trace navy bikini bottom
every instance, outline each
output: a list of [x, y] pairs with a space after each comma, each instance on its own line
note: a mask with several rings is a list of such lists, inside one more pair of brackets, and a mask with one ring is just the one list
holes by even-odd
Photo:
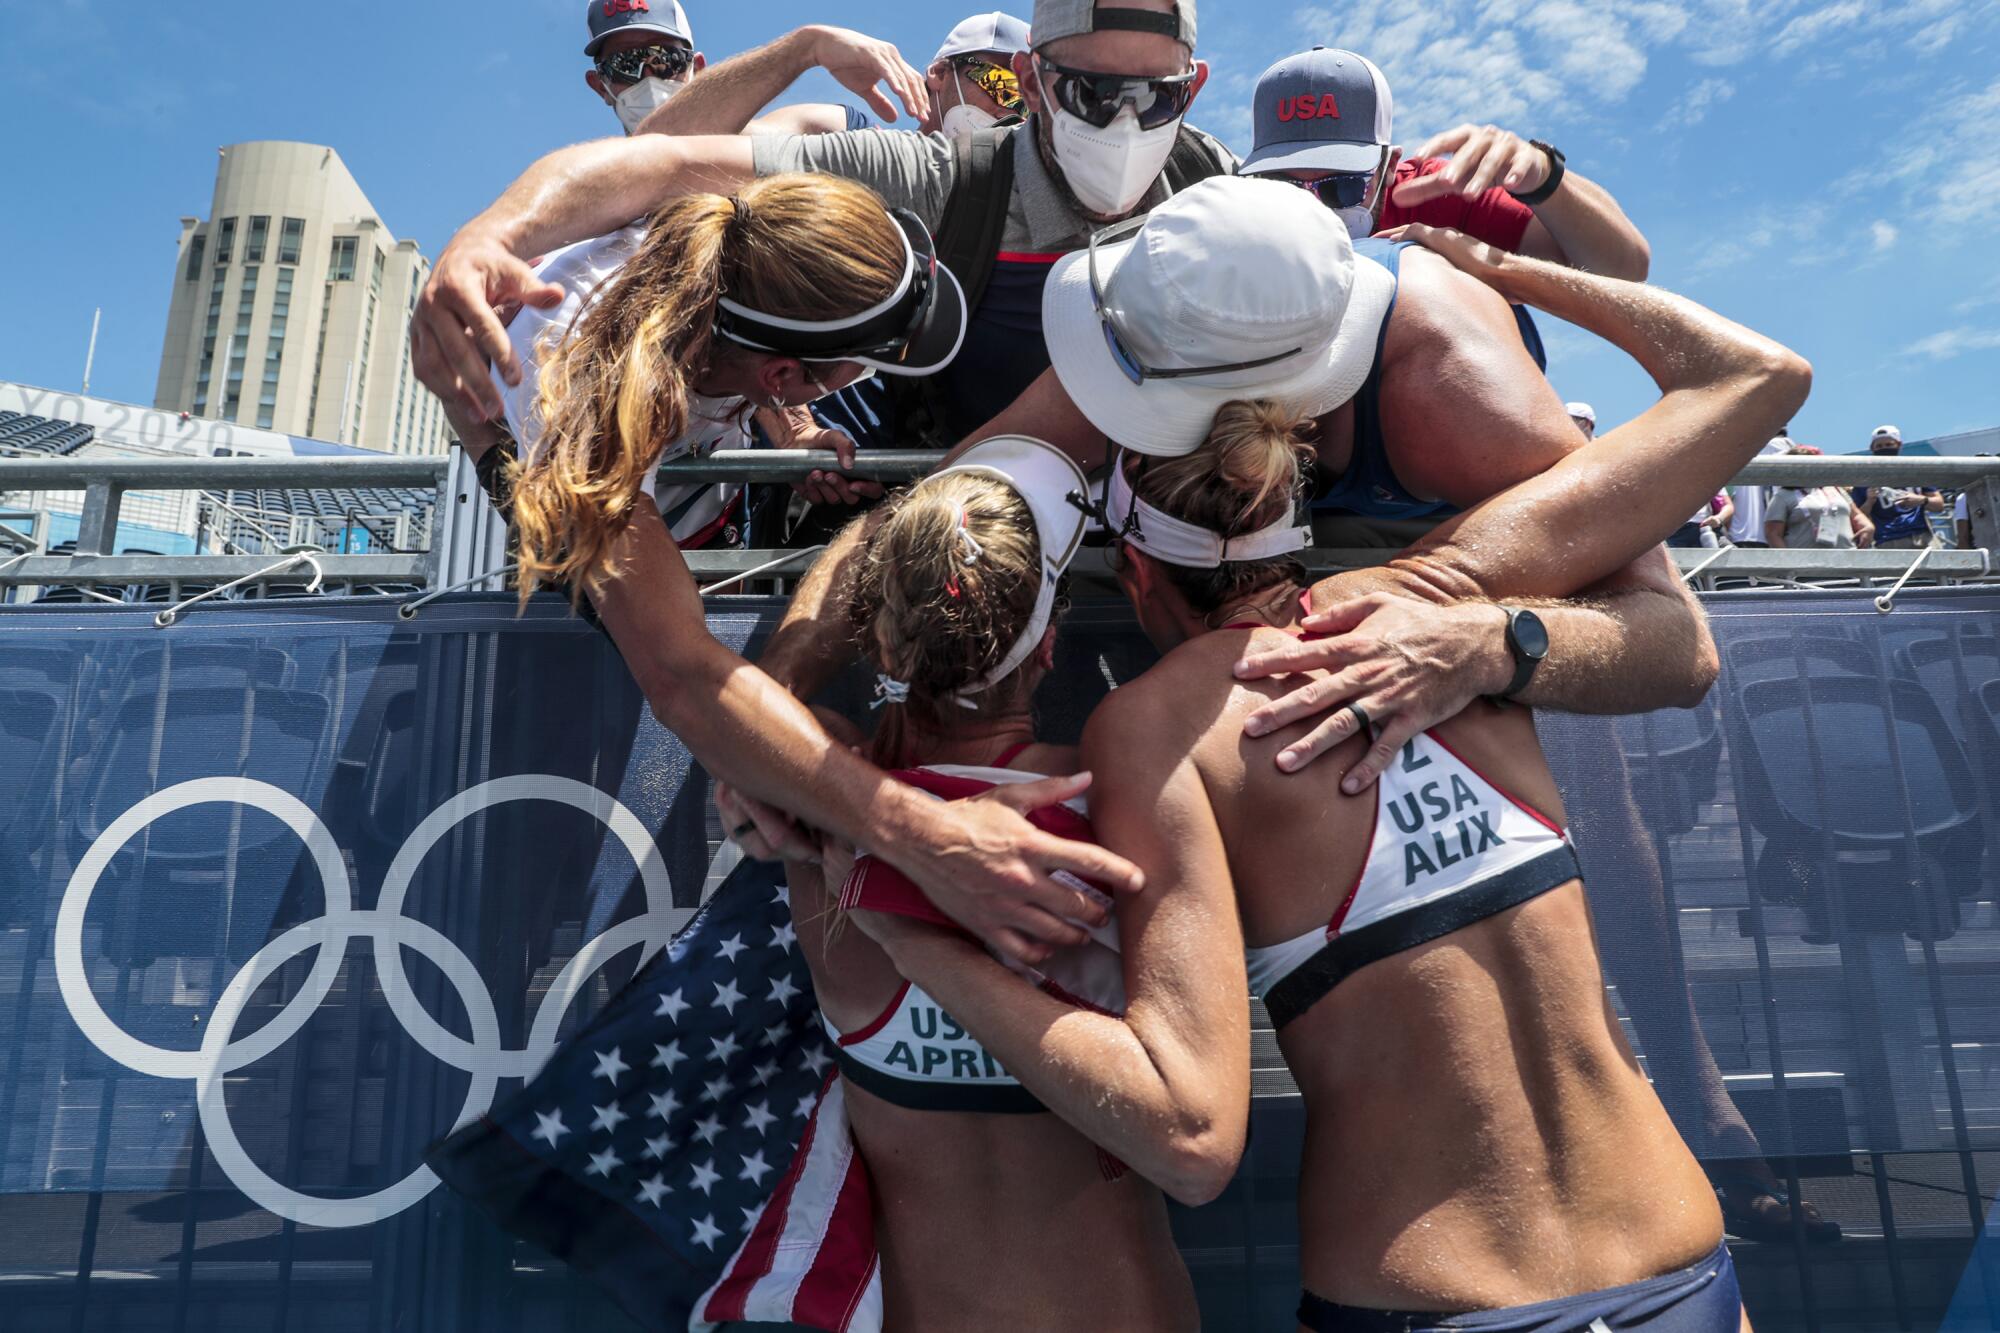
[[1454, 1314], [1392, 1311], [1342, 1306], [1303, 1292], [1298, 1314], [1300, 1323], [1318, 1333], [1601, 1333], [1739, 1333], [1742, 1301], [1727, 1246], [1719, 1245], [1715, 1251], [1690, 1267], [1635, 1283], [1530, 1305]]

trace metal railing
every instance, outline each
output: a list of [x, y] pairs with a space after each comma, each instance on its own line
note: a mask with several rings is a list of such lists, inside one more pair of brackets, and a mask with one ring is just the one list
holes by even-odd
[[[0, 565], [0, 588], [168, 585], [177, 595], [181, 583], [298, 581], [296, 570], [267, 573], [273, 557], [309, 546], [327, 586], [411, 585], [434, 591], [475, 581], [497, 588], [501, 545], [499, 527], [462, 453], [431, 457], [174, 459], [110, 457], [0, 459], [0, 497], [82, 491], [79, 532], [74, 555], [26, 554]], [[287, 530], [291, 545], [259, 541], [254, 551], [232, 531], [233, 553], [170, 556], [112, 554], [127, 494], [257, 488], [348, 488], [368, 485], [432, 489], [438, 494], [430, 525], [388, 523], [373, 544], [417, 547], [352, 554], [322, 548], [338, 543], [330, 532]], [[1930, 551], [1920, 562], [1922, 578], [1949, 582], [1993, 577], [1989, 553], [2000, 546], [2000, 458], [1784, 457], [1754, 459], [1736, 479], [1744, 485], [1905, 485], [1967, 491], [1976, 549]], [[1725, 548], [1673, 552], [1682, 570], [1712, 587], [1719, 577], [1783, 584], [1831, 580], [1900, 581], [1914, 573], [1916, 551], [1776, 550]], [[838, 470], [838, 459], [829, 451], [752, 450], [719, 452], [664, 465], [663, 483], [787, 483], [815, 470]], [[944, 455], [929, 451], [862, 452], [848, 474], [890, 484], [905, 483], [935, 468]], [[704, 581], [742, 575], [784, 554], [768, 550], [690, 551], [688, 565]], [[1364, 567], [1389, 560], [1392, 551], [1314, 548], [1303, 555], [1315, 572]], [[1101, 555], [1085, 550], [1074, 568], [1087, 579], [1104, 573]]]

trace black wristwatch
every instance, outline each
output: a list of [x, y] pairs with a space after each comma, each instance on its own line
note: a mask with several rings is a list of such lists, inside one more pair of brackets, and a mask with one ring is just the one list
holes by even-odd
[[1515, 662], [1515, 672], [1508, 686], [1497, 698], [1511, 699], [1527, 687], [1538, 667], [1548, 654], [1550, 643], [1547, 631], [1542, 621], [1533, 611], [1502, 606], [1502, 610], [1507, 614], [1506, 642]]
[[1549, 160], [1549, 174], [1543, 183], [1533, 191], [1522, 193], [1510, 192], [1515, 200], [1531, 207], [1539, 205], [1551, 197], [1560, 187], [1566, 172], [1566, 161], [1563, 153], [1552, 145], [1538, 140], [1531, 140], [1530, 145], [1543, 151]]

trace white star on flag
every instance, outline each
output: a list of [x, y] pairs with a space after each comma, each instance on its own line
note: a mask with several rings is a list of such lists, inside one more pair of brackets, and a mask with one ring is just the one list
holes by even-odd
[[624, 1164], [613, 1149], [607, 1148], [603, 1152], [590, 1155], [590, 1165], [585, 1174], [603, 1176], [608, 1178], [612, 1171]]
[[740, 932], [728, 939], [720, 942], [717, 947], [718, 955], [732, 963], [736, 960], [737, 955], [744, 951], [748, 946], [743, 943]]
[[803, 1119], [809, 1118], [818, 1099], [817, 1094], [809, 1094], [799, 1099], [792, 1114], [794, 1118]]
[[595, 1113], [591, 1128], [595, 1130], [614, 1131], [617, 1125], [630, 1117], [620, 1109], [616, 1102], [606, 1106], [592, 1106]]
[[714, 1006], [723, 1008], [732, 1015], [735, 1005], [745, 998], [737, 988], [733, 980], [716, 983], [716, 998], [711, 1002]]
[[661, 993], [654, 1017], [664, 1017], [677, 1024], [680, 1013], [692, 1006], [682, 998], [682, 988], [677, 988], [670, 993]]
[[767, 998], [780, 1004], [788, 1004], [792, 998], [800, 993], [799, 988], [787, 976], [779, 975], [772, 979], [771, 989]]
[[761, 1213], [761, 1208], [744, 1207], [740, 1209], [743, 1214], [743, 1221], [739, 1229], [747, 1231], [755, 1225]]
[[805, 1049], [801, 1055], [801, 1062], [803, 1067], [809, 1067], [815, 1076], [821, 1075], [832, 1058], [821, 1049], [816, 1046]]
[[671, 1191], [660, 1174], [656, 1173], [639, 1185], [637, 1197], [653, 1207], [659, 1207], [661, 1198]]
[[724, 1103], [733, 1089], [729, 1081], [725, 1075], [705, 1083], [701, 1101], [706, 1102]]
[[764, 1035], [760, 1042], [760, 1046], [780, 1047], [790, 1034], [790, 1027], [786, 1024], [780, 1023], [765, 1029]]
[[675, 1146], [669, 1134], [663, 1133], [655, 1138], [646, 1139], [646, 1147], [641, 1156], [649, 1160], [661, 1160]]
[[662, 1069], [671, 1075], [677, 1064], [686, 1058], [681, 1051], [679, 1041], [676, 1040], [665, 1045], [655, 1045], [656, 1054], [649, 1067]]
[[749, 1181], [753, 1185], [761, 1185], [762, 1177], [773, 1169], [765, 1160], [761, 1150], [753, 1154], [741, 1157], [742, 1169], [736, 1178]]
[[774, 928], [771, 945], [789, 951], [797, 939], [792, 923], [788, 921]]
[[658, 1094], [649, 1094], [651, 1103], [651, 1115], [658, 1117], [663, 1122], [670, 1122], [672, 1117], [681, 1107], [673, 1091]]
[[753, 1070], [752, 1076], [759, 1086], [768, 1086], [771, 1080], [779, 1074], [780, 1068], [776, 1060], [757, 1065]]
[[720, 1228], [714, 1225], [712, 1213], [705, 1217], [694, 1221], [693, 1243], [700, 1244], [711, 1250], [715, 1249], [715, 1243], [722, 1235]]
[[546, 1141], [551, 1148], [555, 1147], [559, 1139], [569, 1131], [562, 1120], [559, 1112], [546, 1114], [536, 1113], [537, 1127], [531, 1135], [531, 1139], [541, 1139]]
[[720, 1062], [725, 1062], [742, 1049], [732, 1034], [725, 1033], [722, 1037], [711, 1039], [712, 1048], [711, 1059]]
[[712, 1195], [712, 1188], [721, 1178], [719, 1173], [713, 1170], [709, 1163], [696, 1163], [693, 1168], [692, 1187], [699, 1190], [706, 1195]]
[[712, 1115], [696, 1123], [695, 1136], [704, 1142], [713, 1145], [716, 1138], [722, 1132], [723, 1126], [719, 1117]]
[[594, 1076], [608, 1078], [615, 1088], [619, 1076], [630, 1069], [629, 1065], [622, 1061], [620, 1049], [614, 1046], [607, 1052], [598, 1053]]
[[761, 1134], [765, 1132], [768, 1127], [776, 1122], [777, 1117], [769, 1111], [769, 1104], [768, 1100], [747, 1106], [745, 1124], [748, 1129]]

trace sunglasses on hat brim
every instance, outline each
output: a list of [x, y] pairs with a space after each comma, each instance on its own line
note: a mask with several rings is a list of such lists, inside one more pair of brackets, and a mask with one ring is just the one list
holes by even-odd
[[1095, 128], [1106, 128], [1126, 105], [1131, 105], [1142, 129], [1156, 129], [1184, 116], [1195, 93], [1197, 76], [1193, 71], [1181, 75], [1150, 77], [1088, 71], [1062, 66], [1037, 55], [1034, 59], [1057, 106]]
[[685, 78], [692, 66], [694, 52], [687, 47], [662, 43], [632, 48], [603, 56], [597, 60], [595, 68], [607, 80], [627, 84], [634, 84], [649, 76], [675, 81]]
[[1193, 367], [1161, 368], [1148, 366], [1127, 346], [1104, 296], [1104, 285], [1100, 276], [1098, 257], [1100, 245], [1120, 240], [1142, 228], [1147, 220], [1141, 216], [1094, 233], [1088, 245], [1088, 273], [1093, 305], [1111, 355], [1125, 377], [1137, 387], [1150, 380], [1183, 379], [1260, 368], [1299, 354], [1303, 346], [1253, 360]]

